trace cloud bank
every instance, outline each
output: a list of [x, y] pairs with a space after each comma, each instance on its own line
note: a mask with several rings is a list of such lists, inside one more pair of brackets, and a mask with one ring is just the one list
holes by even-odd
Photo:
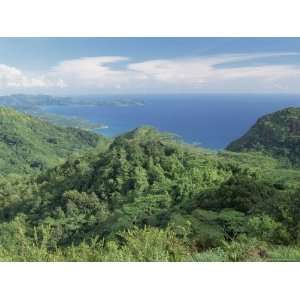
[[[185, 58], [148, 60], [133, 62], [129, 57], [115, 56], [83, 57], [83, 58], [62, 61], [47, 71], [38, 74], [34, 74], [0, 63], [0, 89], [36, 89], [40, 90], [55, 89], [83, 92], [91, 91], [96, 92], [122, 91], [127, 92], [137, 92], [141, 91], [154, 92], [249, 92], [300, 92], [300, 65], [296, 63], [300, 53], [252, 53], [248, 54], [230, 54]], [[282, 63], [282, 57], [293, 57], [293, 63]], [[272, 58], [272, 63], [267, 63], [263, 60]]]
[[57, 87], [61, 88], [65, 86], [62, 79], [58, 78], [51, 78], [47, 75], [35, 76], [29, 75], [25, 75], [25, 73], [18, 69], [4, 64], [0, 64], [0, 89], [13, 88], [42, 88]]

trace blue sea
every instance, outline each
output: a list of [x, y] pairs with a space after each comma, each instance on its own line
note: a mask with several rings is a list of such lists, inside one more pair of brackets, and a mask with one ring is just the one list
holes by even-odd
[[[204, 94], [198, 95], [192, 94], [177, 95], [135, 95], [101, 96], [101, 98], [114, 100], [123, 99], [144, 100], [144, 105], [117, 106], [113, 105], [90, 106], [86, 105], [49, 106], [46, 108], [48, 112], [59, 114], [65, 116], [74, 116], [94, 122], [103, 124], [108, 127], [98, 131], [103, 135], [112, 137], [141, 126], [146, 125], [150, 125], [160, 130], [174, 133], [180, 136], [184, 141], [208, 148], [215, 149], [221, 149], [225, 147], [233, 140], [241, 136], [254, 124], [257, 119], [263, 115], [286, 107], [295, 106], [300, 106], [300, 95], [275, 95], [219, 94], [215, 95], [211, 94]], [[82, 103], [84, 103], [84, 97], [82, 97]]]

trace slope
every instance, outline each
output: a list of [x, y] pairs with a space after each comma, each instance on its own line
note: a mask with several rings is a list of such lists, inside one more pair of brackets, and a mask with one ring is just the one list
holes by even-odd
[[249, 131], [245, 135], [229, 144], [226, 149], [230, 151], [240, 152], [253, 151], [261, 151], [298, 166], [300, 165], [300, 108], [293, 108], [291, 107], [266, 115], [259, 119]]
[[26, 114], [17, 112], [15, 110], [7, 108], [0, 108], [0, 174], [4, 175], [10, 173], [29, 173], [33, 171], [46, 169], [64, 161], [70, 154], [93, 148], [102, 142], [104, 143], [105, 139], [97, 135], [90, 132], [72, 128], [64, 128], [52, 125], [46, 122], [30, 116]]

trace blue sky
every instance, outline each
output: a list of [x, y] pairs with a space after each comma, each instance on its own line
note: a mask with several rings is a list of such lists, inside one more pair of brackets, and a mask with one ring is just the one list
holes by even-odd
[[24, 93], [76, 94], [129, 93], [300, 93], [300, 38], [295, 38], [0, 38], [0, 94]]

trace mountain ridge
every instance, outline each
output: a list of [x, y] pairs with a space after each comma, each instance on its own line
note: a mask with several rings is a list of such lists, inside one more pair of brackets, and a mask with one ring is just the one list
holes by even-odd
[[95, 148], [100, 141], [105, 140], [100, 136], [90, 132], [74, 128], [65, 128], [53, 125], [47, 122], [7, 107], [0, 107], [0, 173], [7, 174], [12, 172], [23, 173], [27, 173], [33, 170], [41, 170], [62, 162], [70, 155], [75, 152]]
[[284, 109], [265, 115], [258, 119], [256, 123], [241, 137], [236, 140], [231, 142], [226, 148], [226, 150], [237, 152], [256, 151], [261, 151], [280, 159], [285, 160], [295, 165], [300, 166], [300, 107], [289, 107]]

